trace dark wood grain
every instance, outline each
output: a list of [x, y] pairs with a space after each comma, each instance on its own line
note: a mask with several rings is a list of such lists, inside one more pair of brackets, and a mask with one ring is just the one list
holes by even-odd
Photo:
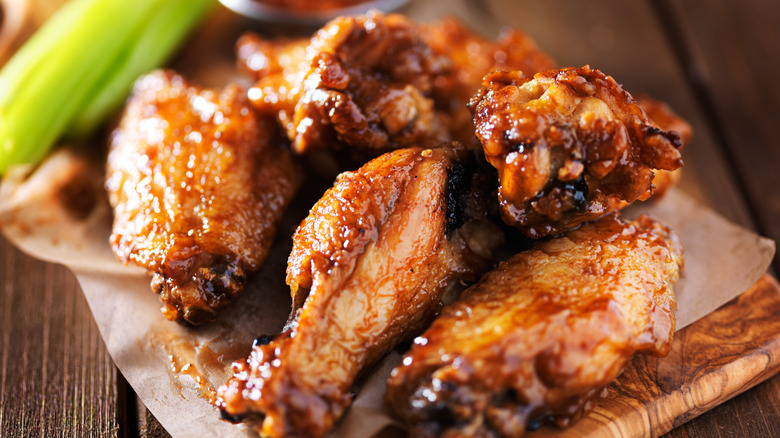
[[0, 302], [0, 437], [44, 436], [49, 437], [100, 437], [117, 435], [120, 417], [116, 370], [107, 352], [86, 302], [73, 275], [65, 268], [36, 260], [21, 253], [0, 236], [0, 274], [2, 281]]
[[[725, 152], [731, 167], [761, 233], [776, 240], [780, 239], [780, 174], [776, 169], [780, 159], [780, 85], [776, 75], [780, 68], [780, 3], [776, 1], [751, 0], [738, 2], [726, 0], [656, 0], [657, 7], [662, 16], [667, 16], [666, 25], [681, 63], [685, 69], [693, 91], [698, 95], [719, 145]], [[780, 257], [776, 256], [774, 262], [775, 271], [780, 270]]]
[[149, 410], [146, 408], [141, 400], [137, 398], [137, 412], [139, 412], [137, 433], [139, 437], [148, 438], [170, 438], [169, 434]]
[[[780, 418], [778, 414], [780, 410], [779, 396], [780, 392], [780, 377], [776, 376], [751, 390], [705, 413], [671, 432], [668, 437], [700, 437], [723, 436], [745, 437], [760, 436], [780, 436]], [[758, 429], [763, 433], [757, 433]]]

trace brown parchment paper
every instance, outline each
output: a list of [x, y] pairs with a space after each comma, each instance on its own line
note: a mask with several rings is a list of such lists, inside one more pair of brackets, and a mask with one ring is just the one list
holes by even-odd
[[[38, 258], [68, 266], [78, 278], [109, 352], [119, 369], [144, 403], [173, 437], [208, 436], [234, 437], [254, 436], [247, 426], [220, 421], [218, 411], [207, 401], [215, 389], [228, 378], [231, 361], [247, 356], [255, 336], [279, 333], [290, 309], [289, 291], [284, 282], [286, 259], [291, 247], [290, 235], [312, 200], [298, 200], [299, 205], [286, 218], [268, 261], [258, 273], [252, 276], [244, 293], [215, 323], [199, 328], [188, 328], [165, 320], [159, 311], [160, 304], [150, 289], [148, 276], [141, 269], [124, 266], [116, 261], [107, 243], [110, 230], [110, 213], [102, 190], [101, 165], [74, 154], [66, 149], [55, 154], [33, 175], [26, 179], [23, 169], [9, 174], [0, 186], [0, 218], [5, 236], [22, 250]], [[685, 248], [685, 271], [675, 289], [678, 302], [678, 329], [688, 325], [748, 289], [766, 270], [775, 250], [774, 242], [730, 223], [678, 190], [672, 190], [662, 200], [632, 207], [625, 215], [647, 214], [676, 230]], [[393, 351], [368, 378], [333, 437], [370, 437], [392, 422], [382, 405], [385, 380], [401, 356]]]

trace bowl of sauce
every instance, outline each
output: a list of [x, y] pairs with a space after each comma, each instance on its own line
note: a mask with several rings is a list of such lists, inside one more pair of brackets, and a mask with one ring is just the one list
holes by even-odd
[[318, 25], [338, 16], [360, 14], [372, 9], [388, 12], [398, 9], [410, 0], [219, 0], [223, 5], [240, 14], [253, 19], [264, 22], [276, 22], [280, 23]]

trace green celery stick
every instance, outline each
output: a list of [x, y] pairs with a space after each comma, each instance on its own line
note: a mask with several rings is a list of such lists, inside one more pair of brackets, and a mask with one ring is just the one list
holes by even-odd
[[116, 72], [101, 82], [91, 101], [71, 125], [66, 135], [74, 137], [81, 137], [93, 131], [109, 115], [114, 113], [121, 105], [130, 91], [134, 82], [140, 75], [149, 71], [165, 62], [188, 32], [204, 15], [214, 5], [213, 0], [192, 0], [188, 1], [165, 1], [150, 19], [141, 35], [117, 65]]
[[[34, 37], [30, 42], [39, 45], [27, 50], [23, 49], [19, 52], [28, 62], [12, 60], [0, 74], [0, 122], [0, 173], [4, 173], [11, 164], [37, 162], [74, 122], [81, 119], [83, 112], [89, 108], [92, 128], [109, 113], [98, 114], [94, 108], [95, 102], [111, 101], [99, 95], [111, 84], [110, 90], [126, 90], [137, 76], [156, 65], [138, 66], [128, 61], [136, 51], [136, 45], [142, 41], [146, 51], [163, 51], [167, 53], [148, 57], [160, 63], [208, 8], [201, 5], [206, 0], [72, 0], [76, 3], [55, 16], [40, 31], [47, 39]], [[150, 23], [159, 23], [158, 14], [165, 16], [170, 30], [179, 32], [178, 36], [168, 35], [161, 36], [163, 43], [159, 45], [149, 44], [146, 34]], [[174, 8], [180, 12], [185, 11], [185, 6], [193, 6], [200, 15], [195, 18], [186, 13], [176, 16], [166, 12]], [[122, 77], [129, 84], [120, 88], [117, 77]], [[110, 103], [97, 105], [107, 111], [113, 107]], [[176, 23], [182, 15], [186, 24]], [[131, 74], [127, 69], [136, 69]]]
[[81, 1], [70, 1], [61, 6], [56, 15], [49, 20], [35, 33], [31, 36], [27, 43], [22, 46], [6, 64], [0, 72], [0, 107], [6, 107], [10, 101], [17, 95], [19, 90], [24, 88], [24, 81], [31, 76], [25, 74], [35, 70], [45, 62], [50, 51], [50, 41], [56, 40], [72, 26], [72, 22], [84, 13], [85, 9], [90, 6], [89, 2]]
[[134, 32], [140, 32], [140, 24], [136, 24], [151, 12], [150, 4], [146, 4], [136, 10], [118, 0], [99, 0], [91, 3], [64, 34], [50, 43], [45, 59], [31, 71], [19, 70], [26, 78], [20, 80], [13, 97], [0, 111], [0, 153], [4, 154], [0, 162], [0, 172], [4, 172], [10, 164], [38, 162], [85, 103], [89, 89], [95, 79], [111, 69], [117, 50], [131, 38]]
[[[13, 99], [0, 109], [0, 152], [4, 154], [0, 162], [0, 172], [4, 173], [9, 165], [19, 163], [30, 163], [39, 161], [86, 102], [88, 92], [93, 82], [112, 68], [112, 64], [122, 46], [128, 43], [133, 34], [140, 31], [140, 22], [151, 13], [152, 2], [125, 3], [121, 0], [75, 0], [92, 2], [66, 32], [53, 41], [44, 61], [30, 72], [19, 71], [28, 78], [21, 80]], [[145, 3], [137, 8], [130, 7], [141, 3]]]

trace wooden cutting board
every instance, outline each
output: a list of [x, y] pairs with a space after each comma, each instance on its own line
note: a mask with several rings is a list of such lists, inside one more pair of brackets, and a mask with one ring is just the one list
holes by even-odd
[[636, 357], [629, 368], [610, 386], [608, 396], [598, 401], [588, 415], [569, 429], [562, 430], [551, 427], [545, 427], [527, 435], [534, 438], [545, 437], [656, 437], [665, 433], [769, 378], [780, 370], [780, 283], [766, 273], [750, 290], [700, 320], [676, 333], [671, 353], [665, 358], [642, 356]]

